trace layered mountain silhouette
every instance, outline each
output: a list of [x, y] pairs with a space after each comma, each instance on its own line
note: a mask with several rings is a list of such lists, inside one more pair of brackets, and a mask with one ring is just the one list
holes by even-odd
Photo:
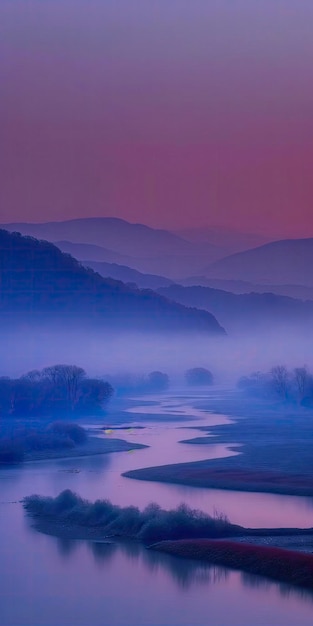
[[313, 288], [313, 238], [306, 239], [293, 239], [277, 241], [243, 252], [232, 255], [207, 266], [203, 274], [208, 277], [222, 279], [232, 279], [265, 284], [285, 284], [300, 285]]
[[145, 274], [126, 266], [114, 263], [110, 263], [90, 261], [82, 261], [83, 265], [91, 268], [102, 276], [105, 277], [109, 277], [129, 284], [130, 283], [135, 284], [137, 287], [151, 289], [156, 289], [173, 284], [173, 281], [165, 277], [152, 274]]
[[238, 280], [209, 278], [204, 276], [191, 276], [193, 277], [183, 278], [176, 282], [184, 286], [203, 286], [239, 294], [262, 293], [266, 292], [302, 300], [313, 300], [313, 287], [307, 287], [302, 285], [284, 284], [259, 284]]
[[166, 288], [161, 288], [157, 291], [169, 298], [187, 306], [197, 307], [211, 311], [229, 331], [267, 330], [284, 326], [289, 327], [295, 325], [313, 329], [313, 301], [305, 302], [291, 298], [268, 293], [235, 294], [221, 290], [198, 286], [186, 287], [179, 285], [174, 285]]
[[[73, 244], [90, 244], [95, 245], [122, 256], [121, 263], [142, 272], [165, 275], [171, 278], [195, 273], [211, 262], [224, 256], [224, 252], [206, 242], [202, 244], [190, 242], [166, 230], [154, 229], [141, 224], [133, 224], [119, 218], [83, 218], [59, 222], [35, 223], [18, 223], [2, 224], [1, 227], [9, 231], [16, 231], [53, 242], [69, 242]], [[107, 256], [99, 259], [108, 262], [120, 262]], [[84, 259], [93, 257], [85, 255]]]
[[26, 323], [37, 324], [47, 321], [52, 324], [61, 325], [65, 323], [98, 326], [106, 330], [119, 329], [157, 330], [199, 331], [219, 335], [226, 334], [213, 315], [205, 311], [187, 308], [168, 299], [150, 290], [141, 290], [130, 287], [119, 281], [105, 279], [91, 269], [87, 269], [71, 256], [60, 251], [54, 244], [0, 229], [0, 317], [2, 325], [6, 324]]
[[98, 262], [113, 263], [122, 265], [131, 266], [132, 262], [136, 262], [136, 259], [127, 256], [106, 248], [94, 244], [78, 243], [74, 243], [67, 241], [55, 241], [54, 244], [64, 252], [70, 254], [78, 260], [83, 261], [87, 259], [93, 262]]
[[266, 237], [262, 235], [254, 233], [244, 233], [225, 228], [211, 227], [194, 228], [184, 229], [176, 231], [176, 234], [191, 242], [203, 243], [205, 242], [218, 248], [222, 251], [224, 251], [224, 256], [260, 246], [276, 238], [274, 237]]

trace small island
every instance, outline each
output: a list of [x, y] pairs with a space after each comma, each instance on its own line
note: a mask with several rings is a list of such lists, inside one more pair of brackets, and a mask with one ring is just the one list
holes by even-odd
[[[136, 506], [121, 507], [106, 500], [98, 500], [92, 503], [69, 490], [64, 490], [56, 498], [34, 495], [24, 498], [23, 506], [33, 525], [38, 531], [65, 539], [104, 541], [109, 540], [129, 540], [142, 543], [146, 548], [160, 551], [174, 556], [200, 560], [213, 564], [240, 570], [313, 591], [313, 555], [307, 551], [312, 551], [313, 541], [313, 528], [305, 529], [290, 528], [276, 529], [251, 529], [233, 524], [223, 515], [211, 516], [183, 505], [174, 510], [165, 510], [153, 502], [141, 512]], [[279, 547], [280, 538], [293, 538], [296, 548], [288, 549]], [[262, 541], [270, 538], [275, 540], [277, 545], [262, 545]], [[302, 552], [298, 549], [302, 540], [306, 538], [306, 546]]]

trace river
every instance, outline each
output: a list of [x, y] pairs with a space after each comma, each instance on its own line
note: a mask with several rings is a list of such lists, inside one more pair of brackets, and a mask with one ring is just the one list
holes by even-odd
[[[307, 527], [313, 525], [313, 503], [311, 499], [283, 496], [202, 489], [132, 480], [121, 476], [123, 471], [153, 465], [197, 460], [237, 453], [220, 444], [201, 445], [181, 444], [181, 440], [200, 435], [195, 426], [227, 423], [228, 417], [195, 409], [192, 398], [169, 397], [154, 398], [155, 404], [145, 406], [138, 398], [138, 406], [129, 410], [143, 415], [145, 428], [137, 430], [135, 422], [130, 428], [102, 435], [122, 438], [151, 446], [145, 449], [81, 458], [32, 463], [19, 467], [1, 470], [0, 479], [1, 488], [0, 507], [1, 557], [0, 626], [62, 625], [119, 626], [173, 626], [213, 624], [217, 626], [268, 626], [276, 625], [301, 626], [312, 625], [313, 598], [309, 595], [246, 574], [186, 561], [151, 552], [132, 543], [106, 544], [78, 541], [70, 542], [41, 534], [32, 529], [19, 501], [27, 494], [55, 495], [65, 488], [69, 488], [90, 499], [105, 498], [122, 505], [133, 504], [141, 508], [153, 500], [165, 508], [173, 508], [182, 502], [210, 513], [217, 511], [227, 514], [231, 521], [249, 526], [296, 526]], [[160, 423], [153, 419], [154, 414], [163, 414], [166, 419]], [[177, 422], [178, 416], [183, 416], [186, 421]]]

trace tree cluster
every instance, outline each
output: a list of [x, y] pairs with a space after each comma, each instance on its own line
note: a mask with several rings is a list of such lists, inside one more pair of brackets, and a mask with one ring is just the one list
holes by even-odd
[[205, 368], [201, 367], [198, 367], [187, 370], [185, 374], [185, 378], [188, 385], [193, 386], [207, 386], [213, 384], [213, 375], [211, 371]]
[[160, 371], [153, 371], [148, 374], [140, 376], [129, 373], [121, 373], [114, 375], [110, 375], [106, 376], [107, 379], [114, 388], [118, 395], [122, 396], [131, 393], [146, 394], [144, 393], [164, 392], [169, 388], [170, 382], [168, 374]]
[[100, 411], [113, 394], [113, 389], [110, 384], [99, 379], [87, 377], [83, 369], [74, 365], [65, 365], [61, 364], [45, 368], [40, 371], [34, 370], [16, 379], [5, 377], [0, 378], [0, 416], [16, 416], [20, 417], [31, 416], [48, 416], [68, 414], [81, 414]]
[[253, 373], [249, 376], [242, 377], [238, 382], [238, 387], [248, 394], [258, 397], [275, 397], [285, 401], [295, 401], [300, 403], [309, 405], [313, 403], [313, 376], [306, 366], [294, 368], [293, 370], [288, 370], [286, 366], [282, 365], [277, 365], [268, 372], [264, 373], [258, 371]]
[[122, 507], [113, 504], [107, 500], [98, 500], [93, 503], [87, 501], [68, 489], [59, 494], [56, 498], [34, 495], [24, 498], [23, 505], [26, 511], [36, 519], [47, 520], [52, 523], [61, 524], [65, 522], [67, 526], [72, 524], [86, 529], [101, 530], [102, 536], [112, 536], [125, 537], [142, 541], [149, 544], [159, 541], [172, 539], [197, 538], [211, 537], [215, 538], [231, 536], [241, 533], [241, 527], [231, 524], [226, 516], [217, 514], [212, 517], [200, 511], [192, 509], [184, 504], [173, 510], [165, 510], [155, 503], [151, 503], [142, 512], [135, 506]]

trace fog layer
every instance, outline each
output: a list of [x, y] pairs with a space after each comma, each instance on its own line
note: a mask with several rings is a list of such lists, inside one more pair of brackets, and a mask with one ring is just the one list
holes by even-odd
[[160, 370], [169, 374], [172, 383], [178, 384], [182, 381], [185, 370], [191, 367], [206, 367], [212, 370], [216, 384], [232, 384], [242, 375], [257, 370], [265, 371], [280, 363], [291, 368], [304, 365], [313, 368], [313, 338], [305, 331], [290, 326], [268, 332], [211, 337], [201, 334], [165, 334], [113, 332], [107, 333], [72, 330], [60, 331], [43, 329], [0, 333], [1, 348], [0, 365], [0, 376], [19, 376], [32, 369], [39, 369], [57, 363], [74, 363], [85, 369], [90, 376], [102, 376], [123, 373], [141, 375], [154, 370]]

